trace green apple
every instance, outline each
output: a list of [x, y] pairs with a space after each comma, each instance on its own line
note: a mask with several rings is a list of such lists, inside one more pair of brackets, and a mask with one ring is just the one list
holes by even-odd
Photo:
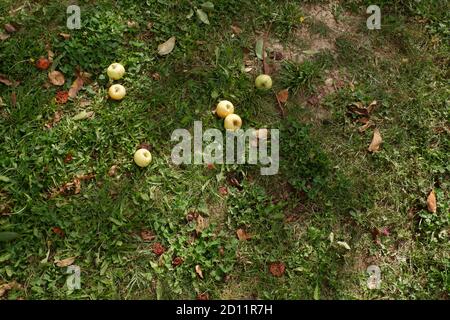
[[238, 115], [234, 114], [227, 115], [224, 121], [224, 125], [225, 129], [232, 131], [235, 131], [241, 128], [242, 124], [242, 120], [241, 119]]
[[107, 72], [108, 77], [113, 80], [118, 80], [122, 78], [125, 73], [125, 69], [124, 66], [119, 63], [113, 63], [108, 67]]
[[233, 104], [229, 101], [225, 100], [223, 100], [219, 102], [216, 108], [216, 113], [220, 118], [224, 118], [228, 116], [229, 114], [233, 114], [234, 112], [234, 108]]
[[119, 100], [123, 99], [126, 93], [126, 91], [125, 87], [119, 84], [113, 84], [115, 85], [111, 85], [108, 91], [109, 96], [113, 99], [115, 100]]
[[255, 86], [259, 89], [267, 90], [272, 88], [272, 80], [270, 76], [265, 74], [260, 74], [255, 80]]
[[152, 160], [152, 156], [149, 150], [145, 149], [146, 148], [141, 148], [136, 151], [134, 155], [134, 160], [136, 164], [140, 167], [146, 167], [150, 164]]

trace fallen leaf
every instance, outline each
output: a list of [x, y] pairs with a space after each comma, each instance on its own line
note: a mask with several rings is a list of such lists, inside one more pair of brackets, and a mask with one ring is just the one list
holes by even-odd
[[15, 107], [17, 102], [17, 97], [15, 92], [12, 92], [11, 95], [11, 103], [12, 107]]
[[48, 50], [48, 54], [47, 52], [49, 62], [53, 62], [54, 54], [54, 52], [50, 50]]
[[81, 191], [81, 182], [79, 177], [75, 178], [70, 182], [68, 182], [61, 186], [56, 188], [52, 189], [48, 196], [48, 198], [52, 198], [56, 196], [61, 194], [65, 195], [74, 194], [79, 194]]
[[156, 72], [151, 75], [152, 77], [155, 81], [159, 81], [161, 78], [160, 74], [157, 72]]
[[163, 43], [158, 46], [158, 54], [162, 56], [169, 54], [174, 48], [176, 40], [176, 36], [175, 38], [174, 36], [170, 38], [165, 42]]
[[66, 40], [67, 40], [72, 36], [70, 34], [66, 33], [59, 33], [59, 37], [60, 36]]
[[117, 165], [113, 165], [113, 167], [112, 165], [108, 172], [108, 175], [111, 177], [113, 177], [117, 175], [118, 167]]
[[53, 118], [49, 123], [45, 124], [45, 128], [49, 129], [53, 127], [61, 120], [63, 113], [62, 111], [56, 111], [54, 114]]
[[91, 101], [86, 99], [82, 99], [79, 103], [79, 105], [82, 109], [83, 108], [87, 106], [91, 105], [92, 102]]
[[226, 196], [224, 195], [228, 195], [228, 191], [227, 187], [221, 186], [223, 187], [219, 187], [219, 192], [220, 194]]
[[17, 31], [17, 29], [11, 24], [8, 23], [4, 25], [4, 30], [5, 28], [6, 32], [11, 33], [13, 33]]
[[201, 6], [204, 10], [209, 11], [215, 10], [214, 9], [214, 4], [212, 3], [213, 2], [207, 1], [203, 3], [202, 2]]
[[210, 24], [207, 13], [206, 13], [201, 9], [197, 9], [196, 12], [197, 17], [201, 20], [200, 21], [208, 25]]
[[253, 68], [251, 67], [246, 67], [245, 69], [244, 67], [244, 72], [248, 73], [249, 72], [253, 70]]
[[40, 57], [36, 62], [36, 67], [41, 70], [45, 70], [49, 68], [50, 64], [50, 61], [46, 58], [44, 57]]
[[65, 104], [68, 100], [69, 95], [68, 91], [60, 91], [56, 93], [56, 95], [55, 99], [57, 104]]
[[84, 82], [80, 75], [78, 75], [74, 82], [72, 84], [69, 90], [69, 97], [73, 99], [74, 98], [75, 98], [78, 92], [81, 88], [82, 87]]
[[237, 229], [236, 233], [239, 240], [244, 241], [246, 240], [250, 240], [251, 238], [251, 236], [243, 229]]
[[200, 265], [196, 265], [195, 267], [195, 271], [201, 279], [205, 278], [203, 276], [202, 270]]
[[341, 241], [337, 241], [336, 243], [340, 246], [348, 250], [351, 250], [350, 246], [345, 242]]
[[59, 236], [63, 238], [65, 235], [64, 231], [61, 228], [57, 227], [53, 227], [52, 229], [52, 233], [53, 232]]
[[207, 228], [208, 224], [206, 219], [204, 219], [199, 213], [198, 216], [196, 218], [196, 230], [197, 234], [200, 234], [203, 230]]
[[77, 178], [78, 179], [82, 181], [85, 181], [90, 180], [94, 178], [95, 178], [95, 174], [96, 173], [92, 172], [87, 174], [78, 175]]
[[378, 128], [375, 128], [374, 131], [373, 138], [371, 143], [369, 146], [368, 151], [371, 152], [378, 152], [381, 144], [382, 142], [382, 138], [380, 132]]
[[262, 39], [258, 39], [255, 46], [255, 50], [256, 56], [257, 56], [259, 60], [263, 60], [263, 52], [264, 40]]
[[374, 110], [377, 104], [377, 101], [375, 100], [372, 102], [371, 103], [367, 108], [368, 113], [371, 114]]
[[428, 211], [432, 213], [436, 213], [437, 211], [437, 201], [436, 197], [435, 192], [433, 189], [429, 194], [427, 198], [427, 205]]
[[77, 257], [71, 257], [61, 260], [56, 260], [55, 263], [58, 267], [65, 267], [69, 266], [73, 264], [76, 258]]
[[0, 287], [0, 298], [4, 296], [8, 291], [17, 288], [15, 289], [20, 289], [21, 287], [19, 284], [14, 281], [13, 282], [1, 284]]
[[13, 82], [8, 79], [5, 75], [1, 74], [0, 75], [0, 82], [8, 86], [12, 86], [13, 84]]
[[11, 36], [5, 33], [1, 32], [0, 32], [0, 41], [8, 40], [7, 39]]
[[234, 34], [239, 35], [241, 32], [242, 34], [242, 29], [237, 26], [231, 25], [231, 28]]
[[276, 277], [282, 277], [285, 271], [285, 267], [284, 263], [280, 262], [274, 262], [269, 265], [269, 270], [272, 275]]
[[289, 93], [288, 89], [284, 89], [284, 90], [279, 91], [276, 96], [279, 102], [282, 103], [286, 103], [288, 99], [289, 95]]
[[166, 251], [164, 247], [158, 242], [157, 242], [153, 244], [152, 249], [152, 250], [154, 254], [159, 256], [163, 254]]
[[375, 124], [375, 123], [371, 121], [368, 121], [368, 122], [358, 128], [358, 131], [361, 133], [365, 132], [368, 129], [376, 125]]
[[90, 118], [94, 115], [94, 112], [92, 111], [87, 111], [89, 112], [83, 111], [82, 111], [76, 115], [72, 118], [74, 121], [83, 120]]
[[183, 259], [180, 257], [175, 257], [172, 262], [172, 266], [175, 267], [176, 267], [182, 264], [183, 263]]
[[138, 23], [135, 21], [129, 20], [131, 21], [127, 21], [127, 24], [128, 28], [134, 28], [138, 26]]
[[61, 72], [57, 71], [53, 71], [49, 73], [48, 76], [49, 79], [52, 84], [58, 86], [62, 86], [65, 82], [64, 76]]
[[149, 242], [154, 240], [156, 237], [154, 233], [148, 230], [142, 230], [140, 233], [140, 237], [141, 237], [143, 241]]

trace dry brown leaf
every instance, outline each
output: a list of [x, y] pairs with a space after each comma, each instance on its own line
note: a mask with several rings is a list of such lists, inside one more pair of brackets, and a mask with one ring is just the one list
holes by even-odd
[[71, 257], [61, 260], [56, 260], [55, 262], [56, 266], [61, 267], [65, 267], [69, 266], [73, 264], [76, 258], [77, 257]]
[[368, 113], [371, 114], [375, 108], [377, 104], [377, 102], [375, 99], [367, 108]]
[[162, 56], [165, 55], [169, 54], [174, 48], [176, 40], [176, 36], [175, 38], [174, 36], [170, 38], [165, 42], [159, 45], [158, 46], [158, 54]]
[[5, 28], [6, 32], [11, 33], [13, 33], [17, 31], [17, 29], [11, 24], [8, 23], [4, 25], [4, 30]]
[[203, 276], [202, 270], [200, 265], [196, 265], [195, 267], [195, 271], [201, 279], [205, 278]]
[[288, 89], [286, 89], [279, 91], [277, 94], [277, 98], [280, 103], [286, 103], [288, 99], [289, 95], [289, 93]]
[[274, 262], [269, 265], [269, 270], [272, 275], [276, 277], [280, 277], [284, 274], [285, 270], [285, 266], [284, 263], [280, 262]]
[[206, 219], [204, 218], [199, 214], [198, 215], [196, 219], [196, 230], [197, 234], [200, 234], [203, 230], [207, 228], [208, 224]]
[[114, 166], [111, 166], [108, 172], [108, 175], [111, 177], [113, 177], [117, 175], [118, 167], [117, 165], [112, 165]]
[[73, 83], [72, 84], [69, 90], [69, 97], [73, 99], [74, 98], [75, 98], [78, 92], [81, 88], [82, 87], [84, 82], [82, 78], [79, 76], [77, 76], [77, 77]]
[[51, 62], [53, 62], [54, 54], [54, 52], [50, 50], [48, 50], [48, 60]]
[[7, 39], [11, 36], [5, 33], [1, 32], [0, 32], [0, 41], [8, 40]]
[[62, 86], [65, 82], [64, 76], [61, 72], [57, 71], [53, 71], [49, 73], [48, 76], [49, 79], [52, 84], [58, 86]]
[[13, 282], [1, 284], [0, 287], [0, 298], [4, 296], [8, 291], [13, 289], [15, 288], [20, 289], [21, 287], [17, 282], [13, 281]]
[[371, 143], [369, 146], [368, 151], [371, 152], [378, 152], [381, 144], [382, 142], [382, 138], [380, 132], [378, 128], [375, 128], [374, 131], [373, 138]]
[[369, 121], [364, 124], [364, 125], [359, 127], [358, 130], [361, 133], [365, 132], [366, 130], [375, 125], [372, 121]]
[[14, 83], [5, 76], [6, 75], [0, 74], [0, 82], [8, 86], [12, 86]]
[[61, 110], [55, 112], [53, 118], [49, 123], [45, 124], [45, 128], [49, 129], [53, 127], [61, 120], [63, 113]]
[[11, 103], [12, 107], [15, 107], [17, 102], [17, 97], [15, 92], [12, 92], [11, 95]]
[[60, 33], [58, 34], [66, 40], [67, 40], [72, 36], [70, 34], [64, 33]]
[[[63, 194], [63, 195], [74, 194], [79, 194], [81, 191], [81, 181], [79, 177], [73, 179], [73, 181], [65, 183], [65, 184], [57, 188], [52, 189], [49, 195], [48, 194], [48, 198], [53, 198], [56, 196]], [[85, 177], [80, 177], [83, 178]]]
[[142, 230], [140, 233], [140, 235], [143, 241], [150, 242], [148, 241], [153, 241], [156, 237], [154, 233], [148, 230]]
[[241, 32], [242, 34], [242, 29], [237, 26], [232, 25], [231, 28], [234, 34], [239, 35]]
[[434, 190], [432, 190], [428, 196], [427, 199], [427, 205], [428, 211], [432, 213], [436, 213], [437, 211], [437, 201], [436, 196]]
[[239, 240], [243, 241], [251, 239], [251, 236], [243, 229], [237, 229], [236, 233]]

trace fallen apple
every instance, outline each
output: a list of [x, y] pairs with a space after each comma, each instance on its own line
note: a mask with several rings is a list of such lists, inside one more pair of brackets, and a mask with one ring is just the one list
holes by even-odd
[[134, 160], [136, 164], [140, 167], [146, 167], [150, 164], [152, 160], [152, 156], [149, 150], [143, 148], [137, 150], [134, 155]]
[[216, 113], [220, 118], [224, 118], [228, 116], [229, 114], [233, 114], [234, 112], [234, 108], [233, 104], [229, 101], [225, 100], [223, 100], [219, 102], [216, 108]]
[[109, 87], [108, 93], [111, 98], [115, 100], [119, 100], [123, 99], [126, 93], [126, 91], [125, 87], [119, 84], [115, 84]]
[[259, 89], [267, 90], [272, 88], [272, 80], [270, 76], [265, 74], [260, 74], [255, 80], [255, 86]]
[[125, 73], [125, 68], [119, 63], [113, 63], [108, 67], [107, 72], [108, 77], [113, 80], [118, 80], [122, 78]]
[[242, 124], [242, 120], [241, 119], [238, 115], [234, 114], [227, 115], [224, 121], [224, 125], [225, 129], [232, 131], [235, 131], [241, 128]]

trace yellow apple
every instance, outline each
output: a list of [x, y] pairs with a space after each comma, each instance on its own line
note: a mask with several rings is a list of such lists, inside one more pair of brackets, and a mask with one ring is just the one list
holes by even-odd
[[240, 117], [238, 115], [234, 114], [227, 115], [224, 121], [224, 125], [225, 129], [232, 131], [235, 131], [239, 129], [242, 125], [242, 121]]
[[265, 74], [260, 74], [255, 80], [255, 86], [259, 89], [267, 90], [272, 88], [272, 80], [270, 76]]
[[119, 84], [115, 84], [109, 87], [108, 93], [111, 98], [115, 100], [119, 100], [123, 99], [126, 93], [126, 91], [125, 87]]
[[230, 114], [233, 114], [234, 112], [234, 108], [233, 104], [229, 101], [225, 100], [223, 100], [219, 102], [216, 108], [216, 113], [220, 118], [224, 118]]
[[122, 78], [125, 73], [125, 68], [119, 63], [113, 63], [108, 67], [107, 72], [108, 77], [113, 80], [118, 80]]
[[146, 167], [150, 164], [152, 160], [152, 156], [149, 150], [148, 150], [144, 148], [137, 150], [134, 155], [134, 160], [136, 164], [140, 167]]

